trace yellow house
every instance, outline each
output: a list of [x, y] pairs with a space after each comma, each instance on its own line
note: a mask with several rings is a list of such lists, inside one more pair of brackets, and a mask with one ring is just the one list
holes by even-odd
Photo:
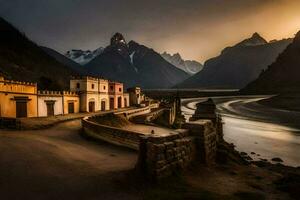
[[9, 80], [5, 80], [4, 77], [0, 77], [0, 117], [9, 118], [35, 117], [37, 117], [37, 84], [33, 83], [21, 82]]

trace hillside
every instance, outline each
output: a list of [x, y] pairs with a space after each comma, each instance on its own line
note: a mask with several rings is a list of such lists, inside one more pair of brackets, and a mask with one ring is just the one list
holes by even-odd
[[74, 75], [78, 74], [68, 67], [60, 63], [56, 60], [43, 51], [40, 47], [30, 40], [22, 33], [6, 21], [0, 17], [0, 73], [4, 75], [6, 79], [13, 79], [22, 81], [33, 82], [37, 82], [39, 89], [59, 90], [68, 88], [69, 84], [69, 79], [71, 75]]
[[59, 62], [60, 63], [66, 66], [67, 66], [76, 72], [83, 75], [88, 74], [88, 73], [84, 67], [78, 63], [61, 54], [55, 50], [47, 47], [42, 47], [41, 45], [42, 50], [43, 50], [49, 55]]
[[289, 45], [284, 52], [281, 53], [275, 62], [268, 67], [257, 79], [245, 87], [242, 91], [249, 93], [273, 93], [277, 94], [288, 93], [300, 93], [300, 80], [299, 76], [300, 72], [300, 32], [298, 32], [295, 37], [292, 44]]
[[286, 39], [278, 41], [268, 42], [258, 34], [256, 33], [250, 38], [246, 39], [232, 47], [228, 47], [223, 50], [220, 56], [211, 59], [205, 62], [203, 70], [188, 79], [177, 86], [181, 88], [224, 88], [239, 89], [245, 87], [250, 82], [256, 79], [262, 71], [267, 68], [267, 66], [274, 62], [279, 54], [292, 42], [292, 39]]

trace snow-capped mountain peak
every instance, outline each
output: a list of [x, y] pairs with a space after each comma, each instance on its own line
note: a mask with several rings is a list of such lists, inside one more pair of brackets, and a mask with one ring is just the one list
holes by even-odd
[[84, 51], [84, 50], [73, 49], [69, 51], [65, 54], [65, 56], [80, 64], [80, 65], [84, 65], [86, 64], [99, 55], [103, 52], [104, 48], [101, 47], [93, 51], [89, 50]]
[[178, 68], [186, 72], [191, 75], [198, 73], [201, 69], [202, 71], [203, 66], [202, 64], [196, 61], [188, 60], [184, 60], [179, 53], [176, 53], [172, 55], [166, 52], [165, 52], [160, 55], [164, 58], [164, 59]]

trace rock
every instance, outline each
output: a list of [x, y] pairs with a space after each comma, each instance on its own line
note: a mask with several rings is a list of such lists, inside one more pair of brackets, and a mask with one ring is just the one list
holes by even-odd
[[284, 161], [280, 158], [276, 157], [277, 158], [272, 158], [272, 161], [277, 162], [282, 162]]
[[248, 156], [243, 157], [247, 160], [254, 160], [249, 156]]
[[257, 154], [255, 152], [251, 152], [252, 155]]
[[240, 155], [242, 156], [246, 156], [249, 155], [245, 152], [240, 152]]

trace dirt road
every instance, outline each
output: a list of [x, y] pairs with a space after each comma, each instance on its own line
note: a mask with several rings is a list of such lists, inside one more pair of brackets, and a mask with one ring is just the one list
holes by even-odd
[[121, 199], [125, 197], [127, 199], [135, 199], [135, 197], [119, 188], [117, 188], [118, 193], [115, 193], [117, 185], [116, 182], [124, 176], [128, 170], [133, 169], [137, 158], [137, 153], [126, 149], [120, 148], [104, 143], [97, 143], [83, 139], [79, 134], [81, 125], [80, 119], [75, 121], [65, 122], [47, 130], [25, 131], [6, 131], [0, 130], [0, 191], [1, 199]]

